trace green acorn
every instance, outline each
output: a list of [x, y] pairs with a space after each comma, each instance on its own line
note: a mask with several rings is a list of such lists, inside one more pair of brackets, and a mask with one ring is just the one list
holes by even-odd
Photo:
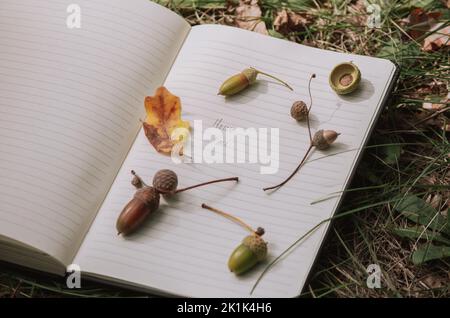
[[234, 95], [240, 92], [248, 87], [256, 81], [258, 74], [262, 74], [278, 81], [291, 90], [293, 90], [287, 83], [271, 75], [253, 68], [247, 68], [240, 73], [232, 76], [225, 81], [221, 86], [219, 90], [218, 95], [229, 96]]
[[203, 203], [202, 208], [209, 210], [224, 217], [229, 219], [245, 228], [252, 233], [252, 234], [244, 238], [242, 242], [233, 252], [229, 258], [228, 265], [229, 270], [237, 275], [239, 275], [251, 269], [258, 263], [265, 259], [267, 255], [267, 243], [260, 237], [265, 233], [264, 228], [258, 227], [256, 231], [250, 226], [238, 218], [228, 213], [227, 213]]
[[237, 275], [243, 274], [244, 273], [251, 269], [257, 264], [265, 259], [267, 255], [267, 243], [260, 237], [264, 234], [264, 230], [262, 228], [258, 228], [256, 232], [244, 238], [241, 244], [234, 250], [229, 259], [228, 264], [229, 270]]

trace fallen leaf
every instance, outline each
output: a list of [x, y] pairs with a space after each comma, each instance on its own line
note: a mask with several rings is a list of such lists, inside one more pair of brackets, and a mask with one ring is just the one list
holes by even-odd
[[450, 46], [449, 35], [450, 37], [450, 26], [446, 26], [445, 28], [441, 28], [443, 24], [444, 23], [437, 23], [431, 30], [430, 28], [430, 32], [437, 30], [437, 31], [431, 34], [425, 38], [423, 46], [423, 50], [428, 52], [437, 50], [441, 48], [441, 47]]
[[355, 26], [366, 26], [367, 24], [368, 15], [366, 5], [367, 1], [363, 0], [357, 0], [356, 3], [350, 5], [349, 8], [349, 13], [345, 18], [346, 21]]
[[176, 140], [172, 140], [171, 136], [175, 129], [180, 128], [189, 129], [189, 122], [181, 120], [181, 103], [179, 97], [173, 95], [164, 87], [159, 87], [156, 91], [155, 96], [149, 96], [145, 98], [146, 119], [143, 123], [144, 131], [149, 141], [158, 152], [166, 154], [170, 154], [173, 147], [178, 144], [183, 142], [183, 138]]
[[291, 32], [299, 31], [305, 29], [306, 26], [312, 23], [312, 18], [308, 14], [289, 11], [285, 9], [279, 11], [276, 16], [273, 23], [274, 27], [276, 31], [285, 34]]
[[441, 15], [441, 12], [427, 12], [421, 8], [416, 8], [411, 11], [409, 16], [406, 21], [409, 28], [409, 32], [408, 32], [413, 39], [417, 39], [426, 33], [434, 26]]
[[261, 8], [258, 4], [258, 0], [240, 0], [237, 8], [236, 9], [236, 25], [240, 28], [252, 31], [263, 34], [268, 35], [268, 32], [265, 23], [261, 20], [262, 14]]

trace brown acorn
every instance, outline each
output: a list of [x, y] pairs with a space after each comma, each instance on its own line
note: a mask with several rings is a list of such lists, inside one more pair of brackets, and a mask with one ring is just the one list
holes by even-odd
[[160, 193], [153, 187], [146, 186], [137, 190], [133, 198], [124, 208], [118, 218], [116, 223], [116, 227], [118, 234], [127, 235], [129, 234], [139, 227], [146, 218], [150, 214], [158, 209], [160, 200]]
[[177, 189], [178, 179], [176, 173], [171, 170], [165, 169], [158, 171], [155, 175], [153, 181], [153, 186], [146, 185], [140, 177], [132, 170], [131, 172], [133, 175], [132, 184], [138, 189], [132, 199], [124, 208], [117, 219], [116, 226], [118, 234], [128, 235], [139, 227], [148, 215], [155, 211], [159, 208], [160, 196], [171, 195], [214, 183], [229, 181], [238, 181], [239, 177], [224, 178], [210, 181], [179, 189]]
[[293, 104], [290, 111], [291, 117], [298, 121], [302, 121], [306, 119], [308, 114], [308, 108], [306, 104], [302, 101], [297, 101], [293, 103]]
[[153, 187], [155, 187], [158, 191], [163, 192], [172, 192], [176, 190], [178, 185], [178, 179], [177, 175], [174, 171], [167, 169], [162, 169], [157, 172], [154, 176], [153, 181]]
[[320, 130], [315, 133], [312, 141], [312, 145], [316, 147], [316, 148], [320, 150], [324, 150], [330, 147], [330, 146], [337, 138], [340, 134], [332, 130]]

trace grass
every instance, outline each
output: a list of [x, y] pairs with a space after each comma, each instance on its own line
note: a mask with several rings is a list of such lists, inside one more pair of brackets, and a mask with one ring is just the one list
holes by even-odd
[[[401, 66], [400, 78], [393, 94], [376, 127], [339, 212], [349, 214], [334, 221], [304, 293], [303, 297], [450, 297], [449, 259], [442, 259], [414, 266], [410, 256], [420, 246], [427, 243], [425, 236], [415, 240], [401, 238], [393, 233], [393, 229], [407, 227], [410, 223], [407, 218], [395, 211], [393, 201], [398, 194], [413, 193], [428, 202], [440, 212], [449, 209], [450, 147], [448, 136], [443, 128], [448, 124], [448, 103], [439, 111], [430, 111], [423, 108], [423, 102], [440, 102], [443, 96], [448, 94], [447, 88], [449, 77], [449, 50], [444, 48], [434, 52], [423, 52], [419, 38], [415, 40], [409, 36], [409, 26], [403, 22], [413, 7], [423, 7], [425, 11], [444, 10], [444, 4], [440, 1], [388, 1], [389, 5], [383, 7], [381, 29], [367, 29], [364, 24], [365, 18], [354, 1], [332, 0], [278, 1], [261, 1], [264, 21], [270, 34], [300, 43], [330, 50], [384, 57], [393, 60]], [[47, 297], [74, 296], [87, 297], [116, 296], [144, 296], [136, 293], [93, 284], [79, 291], [69, 291], [62, 286], [63, 281], [41, 276], [1, 265], [0, 284], [0, 297]], [[168, 0], [157, 1], [183, 16], [193, 25], [207, 23], [234, 24], [236, 1]], [[306, 27], [281, 33], [276, 32], [273, 19], [282, 7], [308, 14], [309, 23]], [[382, 271], [381, 289], [369, 289], [366, 284], [367, 274], [366, 269], [369, 264], [378, 264]], [[442, 19], [448, 21], [449, 17], [444, 15]]]

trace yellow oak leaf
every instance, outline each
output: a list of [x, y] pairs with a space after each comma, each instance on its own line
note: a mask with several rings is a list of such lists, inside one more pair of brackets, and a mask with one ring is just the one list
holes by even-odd
[[174, 146], [184, 142], [185, 138], [185, 134], [177, 134], [179, 137], [172, 139], [172, 135], [177, 128], [183, 129], [187, 132], [190, 126], [189, 122], [181, 120], [181, 103], [180, 98], [172, 94], [164, 87], [158, 87], [154, 96], [147, 96], [145, 99], [145, 107], [147, 115], [145, 120], [143, 123], [144, 131], [149, 141], [158, 152], [165, 154], [170, 154]]

